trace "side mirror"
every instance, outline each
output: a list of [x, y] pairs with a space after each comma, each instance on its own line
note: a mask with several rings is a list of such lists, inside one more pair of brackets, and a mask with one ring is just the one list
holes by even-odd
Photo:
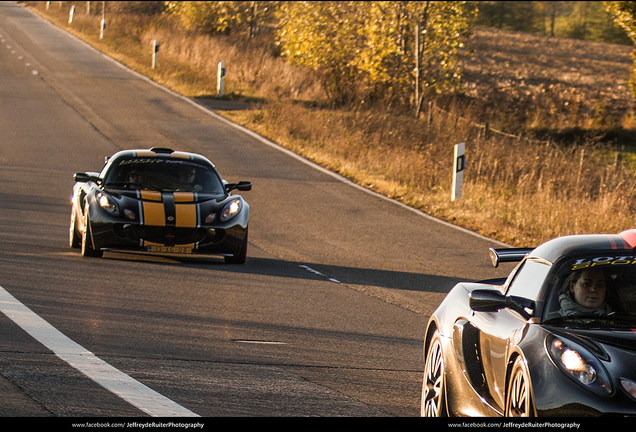
[[490, 290], [474, 290], [469, 295], [469, 305], [472, 310], [479, 312], [495, 312], [506, 307], [506, 297], [498, 291]]
[[507, 297], [499, 292], [494, 290], [473, 290], [469, 296], [469, 305], [472, 310], [478, 312], [495, 312], [507, 308], [515, 311], [527, 319], [531, 317], [531, 311], [535, 309], [535, 302], [531, 300], [515, 296], [511, 296]]
[[241, 181], [237, 183], [229, 183], [225, 185], [226, 192], [230, 192], [232, 190], [236, 189], [240, 191], [250, 191], [252, 187], [252, 183], [249, 181]]
[[249, 181], [240, 181], [237, 186], [237, 189], [241, 191], [251, 191], [252, 187], [252, 183]]
[[76, 182], [85, 183], [91, 181], [96, 182], [96, 183], [100, 180], [99, 177], [86, 173], [75, 173], [73, 177]]

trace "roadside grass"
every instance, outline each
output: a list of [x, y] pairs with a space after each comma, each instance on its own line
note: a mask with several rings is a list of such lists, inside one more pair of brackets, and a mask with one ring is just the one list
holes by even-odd
[[[329, 109], [315, 75], [291, 65], [275, 55], [271, 40], [247, 41], [240, 37], [214, 37], [186, 32], [164, 18], [109, 16], [105, 39], [99, 40], [99, 16], [76, 13], [73, 25], [68, 25], [68, 7], [58, 8], [53, 1], [47, 13], [44, 1], [30, 6], [47, 19], [134, 70], [179, 93], [192, 98], [215, 98], [218, 61], [226, 62], [225, 100], [256, 102], [251, 109], [221, 112], [224, 116], [368, 188], [447, 221], [515, 246], [533, 246], [556, 236], [581, 233], [614, 233], [634, 227], [636, 204], [636, 160], [632, 138], [636, 122], [634, 103], [626, 88], [631, 59], [624, 60], [631, 48], [566, 40], [562, 48], [558, 40], [516, 33], [503, 35], [491, 30], [481, 30], [475, 42], [479, 49], [465, 60], [468, 98], [439, 99], [429, 123], [426, 113], [420, 119], [374, 107], [343, 109]], [[454, 145], [466, 141], [467, 165], [462, 199], [450, 201]], [[154, 39], [159, 40], [158, 67], [151, 69], [151, 46]], [[560, 64], [545, 57], [547, 52], [559, 59], [569, 50], [572, 60]], [[493, 132], [485, 136], [482, 125], [490, 122]], [[534, 55], [538, 59], [533, 64], [524, 61]], [[593, 59], [604, 62], [600, 72]], [[496, 134], [497, 129], [506, 130], [506, 134]]]

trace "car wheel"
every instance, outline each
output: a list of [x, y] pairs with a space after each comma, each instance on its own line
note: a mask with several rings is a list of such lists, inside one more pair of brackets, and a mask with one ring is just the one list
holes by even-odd
[[81, 249], [82, 255], [86, 257], [100, 257], [104, 254], [101, 250], [97, 250], [93, 248], [91, 236], [90, 231], [90, 225], [87, 214], [89, 213], [87, 208], [85, 219], [85, 227], [82, 238]]
[[447, 415], [445, 403], [445, 382], [443, 352], [439, 332], [436, 330], [431, 339], [427, 353], [424, 371], [421, 401], [421, 417], [443, 417]]
[[246, 228], [244, 240], [240, 250], [238, 254], [230, 257], [225, 257], [225, 262], [229, 264], [245, 264], [247, 256], [248, 238], [248, 232]]
[[505, 415], [508, 417], [531, 417], [534, 415], [529, 374], [523, 358], [520, 355], [515, 361], [512, 369], [508, 385], [506, 400], [506, 406]]
[[81, 248], [82, 240], [77, 230], [77, 217], [76, 213], [74, 209], [72, 209], [70, 225], [69, 232], [69, 246], [73, 248]]

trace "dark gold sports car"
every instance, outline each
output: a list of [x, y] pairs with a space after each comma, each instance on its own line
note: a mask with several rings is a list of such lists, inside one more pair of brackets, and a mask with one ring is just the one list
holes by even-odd
[[425, 361], [420, 413], [424, 416], [577, 416], [636, 416], [636, 229], [615, 235], [580, 235], [557, 238], [532, 249], [490, 249], [494, 264], [505, 261], [521, 261], [506, 279], [459, 283], [454, 287], [431, 317], [425, 332], [424, 355]]
[[162, 148], [153, 148], [149, 150], [129, 150], [121, 151], [108, 158], [101, 172], [75, 173], [73, 192], [69, 242], [71, 247], [80, 248], [84, 256], [102, 256], [104, 251], [127, 251], [186, 254], [206, 254], [223, 256], [227, 263], [245, 263], [247, 254], [249, 206], [241, 196], [232, 194], [232, 190], [251, 191], [251, 182], [228, 183], [223, 180], [212, 163], [201, 155]]

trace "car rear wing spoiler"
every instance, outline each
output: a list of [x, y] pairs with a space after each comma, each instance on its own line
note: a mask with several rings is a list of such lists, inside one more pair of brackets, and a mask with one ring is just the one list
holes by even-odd
[[501, 249], [489, 248], [490, 257], [491, 261], [494, 267], [498, 267], [499, 263], [504, 262], [519, 262], [529, 253], [534, 249], [532, 248], [509, 248]]

